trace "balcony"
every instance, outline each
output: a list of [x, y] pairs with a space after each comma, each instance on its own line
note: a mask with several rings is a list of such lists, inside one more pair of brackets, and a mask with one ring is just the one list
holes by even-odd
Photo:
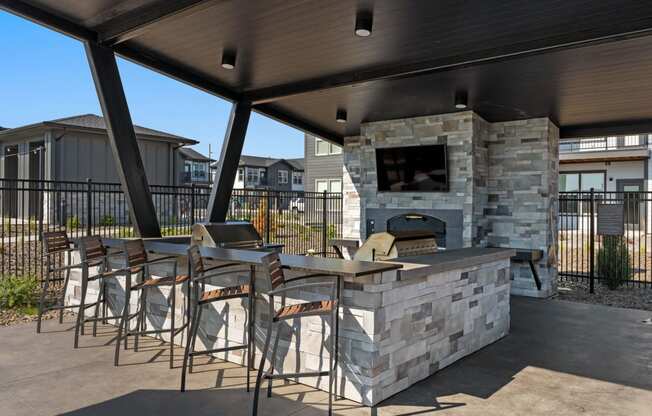
[[649, 157], [648, 142], [648, 134], [636, 135], [610, 137], [570, 139], [566, 139], [560, 140], [560, 163], [572, 163], [593, 162], [614, 161], [637, 160], [644, 160]]

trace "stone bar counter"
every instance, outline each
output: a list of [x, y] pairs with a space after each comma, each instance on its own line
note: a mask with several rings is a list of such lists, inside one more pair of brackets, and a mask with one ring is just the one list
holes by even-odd
[[[369, 262], [286, 255], [281, 255], [282, 262], [289, 267], [288, 277], [314, 272], [337, 272], [342, 280], [339, 338], [338, 394], [368, 406], [372, 406], [469, 354], [500, 339], [509, 332], [510, 258], [515, 252], [509, 249], [479, 248], [464, 248], [423, 256], [399, 258], [390, 262]], [[330, 327], [319, 316], [288, 322], [282, 330], [277, 359], [277, 367], [287, 373], [325, 370], [328, 362]], [[239, 344], [245, 341], [246, 327], [245, 300], [233, 300], [205, 307], [196, 349], [218, 347]], [[202, 248], [202, 254], [218, 263], [237, 260], [256, 268], [256, 354], [258, 361], [267, 329], [266, 324], [268, 282], [258, 264], [263, 252], [226, 249]], [[153, 288], [147, 299], [147, 321], [152, 329], [169, 325], [169, 288]], [[187, 272], [186, 244], [150, 241], [146, 243], [147, 250], [158, 255], [177, 255], [179, 272]], [[109, 281], [110, 310], [118, 314], [124, 301], [124, 277]], [[185, 287], [179, 287], [177, 294], [177, 326], [183, 323], [186, 314]], [[80, 271], [74, 270], [66, 300], [70, 303], [78, 302]], [[235, 272], [213, 283], [222, 286], [246, 283], [248, 274]], [[320, 292], [289, 293], [288, 303], [317, 300], [321, 298]], [[245, 363], [242, 350], [215, 355], [222, 359], [240, 364]], [[299, 379], [301, 383], [327, 389], [328, 377]], [[97, 285], [90, 284], [88, 297], [91, 302], [97, 294]], [[185, 333], [177, 335], [174, 343], [185, 346]], [[153, 269], [154, 276], [165, 276], [170, 270]], [[113, 240], [108, 243], [119, 249], [119, 241]], [[80, 339], [82, 344], [92, 342], [87, 336]], [[180, 359], [183, 353], [180, 347], [176, 353]], [[133, 299], [133, 311], [137, 300]]]

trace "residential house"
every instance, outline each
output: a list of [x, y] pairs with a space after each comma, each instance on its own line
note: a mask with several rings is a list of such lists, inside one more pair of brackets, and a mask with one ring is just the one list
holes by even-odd
[[[304, 160], [301, 158], [289, 159], [252, 156], [243, 155], [240, 159], [238, 168], [234, 184], [234, 189], [254, 189], [282, 191], [304, 191]], [[216, 166], [217, 162], [212, 165]]]
[[[92, 114], [86, 114], [53, 120], [44, 121], [0, 131], [0, 171], [2, 179], [67, 181], [80, 182], [90, 179], [94, 182], [118, 183], [119, 180], [103, 117]], [[197, 141], [169, 133], [140, 126], [134, 125], [136, 135], [149, 185], [177, 185], [187, 183], [185, 175], [185, 164], [199, 162], [205, 164], [208, 170], [208, 159], [184, 146], [195, 145]], [[37, 198], [36, 193], [32, 193], [19, 203], [15, 201], [17, 191], [5, 191], [2, 195], [2, 204], [4, 215], [34, 216], [39, 205], [32, 199]], [[72, 206], [78, 202], [64, 201], [62, 196], [55, 202], [44, 201], [53, 210], [67, 210], [64, 205]], [[200, 178], [202, 183], [206, 183], [207, 174], [191, 176], [190, 180]], [[26, 185], [16, 182], [10, 182], [11, 186], [19, 188]], [[55, 214], [65, 219], [66, 212]], [[127, 214], [120, 212], [115, 215], [121, 218]]]
[[[594, 190], [597, 199], [603, 198], [602, 193], [608, 192], [607, 198], [625, 199], [625, 218], [630, 227], [646, 226], [648, 232], [652, 232], [652, 222], [644, 216], [652, 209], [649, 198], [643, 196], [642, 191], [652, 191], [652, 180], [650, 158], [650, 134], [629, 135], [568, 139], [560, 139], [559, 171], [559, 192], [588, 192]], [[576, 199], [569, 199], [560, 204], [560, 212], [563, 218], [560, 222], [560, 227], [569, 229], [588, 228], [587, 215], [589, 204], [579, 204]]]
[[179, 149], [179, 154], [181, 161], [183, 164], [182, 174], [180, 176], [180, 184], [188, 185], [191, 184], [199, 184], [206, 185], [212, 183], [211, 164], [214, 160], [203, 155], [190, 147], [183, 147]]
[[306, 133], [304, 143], [305, 167], [305, 190], [309, 192], [342, 192], [343, 161], [342, 147], [313, 136]]

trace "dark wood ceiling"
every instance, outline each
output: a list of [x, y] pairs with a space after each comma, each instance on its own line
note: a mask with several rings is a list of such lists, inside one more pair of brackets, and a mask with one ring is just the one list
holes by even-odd
[[[341, 0], [337, 1], [277, 0], [253, 1], [221, 0], [134, 0], [118, 2], [107, 0], [56, 0], [0, 1], [9, 10], [23, 3], [58, 17], [87, 32], [70, 34], [102, 40], [125, 56], [226, 98], [253, 100], [260, 112], [334, 140], [358, 133], [360, 122], [451, 112], [455, 90], [468, 90], [470, 108], [492, 122], [546, 116], [577, 134], [590, 127], [647, 126], [652, 119], [652, 2], [627, 0], [549, 0], [545, 1], [429, 0]], [[373, 10], [373, 36], [361, 39], [352, 33], [357, 9]], [[236, 70], [228, 71], [219, 67], [221, 53], [225, 48], [237, 50]], [[348, 110], [348, 123], [336, 124], [334, 114], [339, 107]], [[37, 18], [41, 22], [57, 29], [57, 25]]]

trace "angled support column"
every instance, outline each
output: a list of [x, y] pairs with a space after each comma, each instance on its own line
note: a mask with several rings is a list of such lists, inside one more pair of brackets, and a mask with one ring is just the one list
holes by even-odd
[[91, 42], [85, 42], [85, 48], [107, 129], [109, 140], [116, 164], [116, 168], [130, 211], [130, 215], [136, 231], [140, 237], [160, 237], [161, 233], [141, 156], [120, 77], [115, 56], [112, 50]]
[[251, 105], [247, 102], [237, 102], [233, 104], [228, 125], [226, 132], [217, 169], [214, 180], [208, 205], [206, 222], [224, 222], [226, 218], [232, 191], [244, 142], [250, 116], [251, 112]]

